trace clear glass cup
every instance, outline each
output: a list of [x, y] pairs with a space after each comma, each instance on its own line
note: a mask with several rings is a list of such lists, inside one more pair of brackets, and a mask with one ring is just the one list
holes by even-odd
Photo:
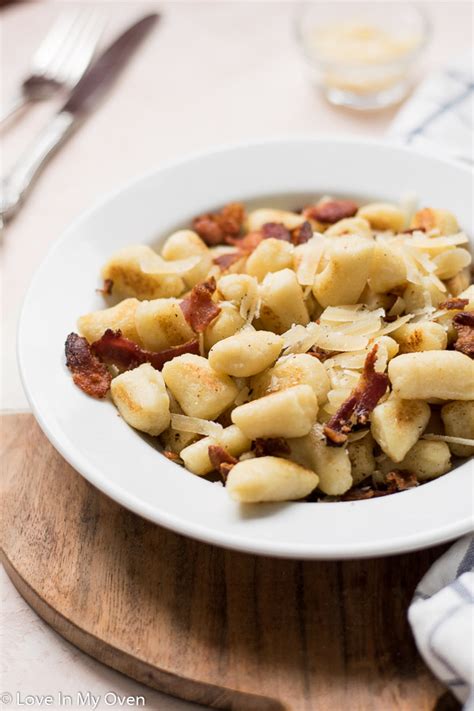
[[313, 81], [322, 89], [331, 103], [356, 109], [379, 109], [396, 103], [404, 98], [412, 84], [415, 67], [431, 33], [431, 27], [425, 12], [417, 5], [401, 2], [307, 2], [299, 5], [296, 16], [296, 33]]

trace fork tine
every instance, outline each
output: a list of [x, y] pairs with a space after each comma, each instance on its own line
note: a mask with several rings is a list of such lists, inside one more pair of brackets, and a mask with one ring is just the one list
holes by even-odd
[[52, 79], [56, 80], [60, 83], [64, 83], [66, 77], [62, 70], [64, 64], [77, 42], [83, 29], [88, 22], [93, 10], [86, 9], [79, 12], [75, 20], [62, 40], [50, 62], [46, 70], [46, 74]]
[[104, 16], [98, 11], [94, 10], [88, 21], [84, 26], [75, 44], [71, 48], [70, 54], [65, 60], [61, 68], [61, 72], [64, 77], [64, 82], [72, 86], [79, 80], [87, 68], [93, 56], [104, 27]]
[[50, 62], [56, 53], [58, 48], [62, 43], [76, 20], [78, 15], [78, 11], [69, 9], [59, 15], [51, 28], [42, 41], [32, 59], [32, 73], [40, 75], [45, 72]]

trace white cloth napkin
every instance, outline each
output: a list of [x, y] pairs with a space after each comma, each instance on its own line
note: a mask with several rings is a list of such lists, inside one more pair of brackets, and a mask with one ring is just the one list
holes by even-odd
[[389, 130], [389, 135], [393, 138], [418, 149], [445, 155], [470, 162], [474, 162], [474, 140], [473, 127], [474, 105], [474, 85], [472, 51], [424, 80], [419, 87], [397, 115]]
[[408, 616], [415, 638], [418, 649], [425, 661], [441, 682], [447, 686], [464, 705], [465, 711], [473, 711], [474, 705], [474, 538], [466, 536], [455, 543], [430, 569], [418, 586], [408, 612]]
[[[467, 536], [456, 543], [434, 564], [419, 584], [409, 609], [408, 616], [419, 651], [430, 668], [464, 705], [464, 711], [474, 711], [474, 537]], [[393, 139], [420, 150], [452, 157], [474, 163], [474, 137], [473, 128], [474, 106], [474, 90], [472, 54], [468, 54], [426, 79], [396, 117], [389, 132]]]

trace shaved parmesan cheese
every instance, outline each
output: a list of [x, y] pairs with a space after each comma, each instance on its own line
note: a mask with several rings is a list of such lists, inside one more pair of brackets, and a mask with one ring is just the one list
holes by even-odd
[[405, 250], [401, 250], [401, 254], [404, 260], [407, 274], [407, 280], [412, 283], [417, 284], [423, 284], [423, 276], [420, 272], [416, 265], [416, 263], [409, 252]]
[[378, 309], [374, 311], [371, 311], [362, 304], [355, 304], [357, 305], [341, 306], [330, 306], [325, 309], [321, 315], [321, 321], [336, 322], [353, 322], [361, 319], [365, 319], [369, 316], [382, 316], [386, 315], [383, 309]]
[[176, 430], [184, 432], [188, 432], [213, 437], [218, 437], [222, 434], [223, 428], [219, 423], [213, 422], [207, 420], [180, 414], [171, 414], [171, 427]]
[[321, 328], [317, 335], [313, 345], [317, 345], [321, 348], [332, 351], [359, 351], [364, 349], [367, 347], [369, 340], [366, 336], [346, 334], [336, 331], [331, 331]]
[[294, 353], [305, 353], [312, 347], [316, 345], [325, 350], [333, 351], [359, 351], [366, 348], [369, 341], [369, 337], [343, 333], [341, 330], [335, 331], [324, 325], [318, 324], [313, 322], [306, 326], [296, 325], [283, 334], [284, 344], [284, 348], [283, 355]]
[[400, 317], [394, 321], [385, 325], [376, 336], [379, 337], [387, 334], [397, 329], [414, 318], [414, 314], [407, 314], [407, 315]]
[[311, 323], [305, 327], [301, 325], [295, 325], [283, 334], [283, 355], [287, 355], [293, 353], [306, 353], [315, 343], [320, 328], [316, 323]]
[[441, 309], [434, 311], [431, 315], [431, 320], [436, 320], [442, 317], [444, 317], [450, 315], [454, 316], [459, 311], [457, 310], [451, 310]]
[[379, 331], [381, 324], [381, 320], [379, 316], [374, 318], [368, 318], [357, 321], [352, 324], [342, 325], [337, 328], [340, 333], [358, 335], [370, 335]]
[[435, 271], [436, 267], [432, 262], [429, 256], [418, 249], [416, 247], [406, 246], [405, 249], [408, 250], [412, 258], [416, 262], [422, 267], [425, 272], [429, 274]]
[[441, 236], [427, 237], [424, 233], [415, 233], [412, 237], [412, 243], [418, 248], [431, 250], [437, 248], [437, 249], [441, 248], [442, 249], [463, 244], [467, 244], [469, 241], [467, 236], [464, 232], [460, 232], [454, 235], [446, 236]]
[[260, 299], [259, 297], [258, 282], [253, 276], [248, 282], [247, 288], [240, 302], [240, 314], [243, 319], [245, 319], [248, 324], [251, 323], [256, 316], [260, 308]]
[[447, 291], [446, 285], [433, 273], [428, 276], [429, 280], [433, 283], [435, 287], [439, 289], [440, 291], [445, 292]]
[[329, 368], [335, 367], [355, 369], [358, 369], [363, 367], [367, 354], [366, 350], [361, 352], [347, 353], [340, 353], [328, 359], [324, 362], [324, 365]]
[[296, 275], [298, 282], [301, 286], [312, 286], [320, 262], [324, 251], [325, 245], [324, 237], [321, 235], [312, 238], [306, 243], [295, 248]]
[[430, 434], [426, 434], [421, 438], [427, 440], [440, 441], [444, 441], [450, 443], [470, 446], [474, 446], [474, 439], [444, 435]]
[[405, 309], [405, 302], [403, 298], [401, 297], [397, 297], [397, 298], [387, 315], [390, 317], [395, 316], [400, 316], [403, 312]]
[[287, 348], [295, 344], [307, 335], [307, 331], [305, 326], [300, 325], [293, 325], [290, 329], [282, 334], [283, 342], [283, 347]]

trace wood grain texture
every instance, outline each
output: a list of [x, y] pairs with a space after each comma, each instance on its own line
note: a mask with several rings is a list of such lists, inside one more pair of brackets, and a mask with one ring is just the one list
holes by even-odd
[[7, 572], [28, 603], [60, 634], [97, 659], [154, 688], [213, 707], [238, 711], [252, 710], [331, 711], [347, 708], [351, 711], [432, 711], [444, 690], [425, 667], [414, 646], [406, 618], [408, 604], [418, 580], [445, 547], [385, 559], [339, 562], [286, 561], [230, 552], [181, 537], [141, 519], [102, 495], [64, 462], [42, 434], [31, 415], [11, 415], [2, 417], [2, 450], [4, 466], [2, 481], [2, 545]]

